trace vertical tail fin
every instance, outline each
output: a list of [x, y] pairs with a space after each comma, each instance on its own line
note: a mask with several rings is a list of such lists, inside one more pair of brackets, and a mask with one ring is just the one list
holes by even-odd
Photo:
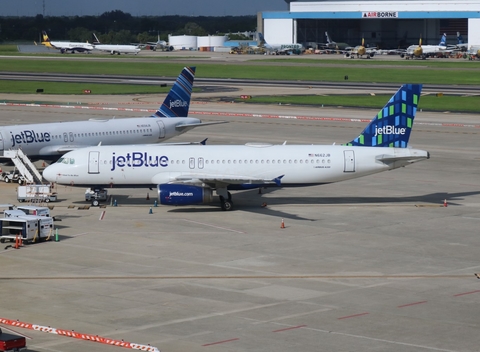
[[47, 31], [42, 31], [42, 42], [49, 43], [50, 41], [50, 40], [46, 32]]
[[461, 34], [459, 33], [461, 32], [457, 32], [457, 44], [464, 44], [463, 38]]
[[92, 33], [92, 43], [95, 44], [101, 44], [101, 43], [97, 37], [95, 33]]
[[330, 39], [327, 31], [325, 32], [326, 40], [327, 44], [328, 44], [332, 43]]
[[447, 38], [446, 39], [447, 34], [445, 32], [441, 38], [439, 45], [440, 46], [446, 46], [446, 42]]
[[407, 148], [409, 139], [421, 93], [422, 85], [416, 84], [405, 84], [396, 92], [384, 107], [357, 138], [345, 145], [352, 146], [363, 146], [388, 147]]
[[195, 75], [196, 67], [185, 67], [182, 71], [163, 103], [152, 117], [188, 117], [188, 114]]

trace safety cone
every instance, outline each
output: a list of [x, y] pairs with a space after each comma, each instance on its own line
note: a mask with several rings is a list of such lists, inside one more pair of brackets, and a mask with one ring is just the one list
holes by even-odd
[[285, 228], [285, 225], [283, 217], [282, 219], [280, 228], [283, 229]]
[[146, 200], [150, 200], [149, 193], [147, 193]]
[[446, 207], [448, 206], [447, 201], [448, 200], [444, 199], [443, 206]]
[[149, 214], [153, 214], [152, 207], [150, 207], [149, 212]]
[[15, 240], [15, 247], [13, 248], [18, 249], [19, 249], [19, 237], [20, 236], [16, 235]]

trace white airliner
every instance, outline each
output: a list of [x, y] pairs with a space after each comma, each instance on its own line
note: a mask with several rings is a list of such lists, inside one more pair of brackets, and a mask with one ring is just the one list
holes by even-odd
[[421, 85], [408, 84], [402, 86], [359, 136], [345, 145], [271, 145], [267, 144], [227, 145], [156, 146], [134, 145], [112, 147], [106, 146], [90, 147], [68, 153], [44, 170], [43, 177], [51, 182], [73, 186], [120, 187], [158, 187], [159, 203], [166, 205], [190, 205], [208, 203], [212, 201], [214, 189], [219, 196], [222, 210], [231, 210], [233, 205], [230, 190], [239, 190], [263, 187], [290, 187], [326, 184], [360, 177], [405, 166], [429, 158], [429, 152], [407, 147], [421, 92]]
[[422, 45], [422, 38], [419, 39], [419, 45], [412, 45], [407, 48], [405, 53], [401, 53], [400, 55], [403, 59], [404, 56], [407, 59], [425, 59], [428, 57], [434, 57], [438, 55], [442, 55], [449, 54], [453, 51], [453, 48], [447, 47], [446, 43], [447, 37], [446, 33], [444, 33], [440, 40], [439, 45]]
[[131, 45], [109, 44], [101, 44], [94, 32], [93, 34], [94, 42], [93, 41], [94, 47], [94, 49], [97, 50], [111, 53], [111, 56], [115, 54], [119, 55], [122, 53], [126, 54], [131, 53], [132, 53], [136, 55], [142, 50], [136, 45]]
[[42, 31], [42, 40], [41, 44], [45, 45], [47, 47], [57, 49], [62, 53], [71, 52], [69, 53], [82, 52], [89, 52], [93, 50], [94, 46], [87, 42], [74, 42], [52, 41], [50, 40], [46, 32], [47, 31]]
[[271, 44], [267, 43], [262, 33], [258, 33], [261, 45], [260, 43], [259, 47], [265, 48], [267, 52], [278, 54], [301, 54], [304, 50], [304, 48], [302, 44], [295, 43], [287, 44]]
[[83, 147], [101, 144], [103, 145], [142, 144], [159, 143], [199, 126], [203, 126], [222, 122], [203, 123], [199, 118], [187, 118], [195, 73], [195, 67], [185, 67], [182, 71], [163, 103], [151, 117], [139, 117], [111, 119], [91, 119], [86, 121], [62, 122], [5, 126], [0, 127], [0, 160], [4, 154], [4, 150], [21, 148], [24, 153], [32, 160], [56, 160], [62, 155], [70, 151]]

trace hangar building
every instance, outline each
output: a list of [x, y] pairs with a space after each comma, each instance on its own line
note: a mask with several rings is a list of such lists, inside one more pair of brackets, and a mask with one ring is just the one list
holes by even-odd
[[461, 34], [465, 42], [470, 45], [480, 45], [480, 0], [408, 0], [404, 1], [398, 0], [383, 1], [379, 0], [360, 0], [356, 1], [342, 0], [284, 0], [288, 3], [289, 11], [259, 13], [258, 20], [258, 31], [264, 33], [265, 40], [269, 43], [300, 43], [314, 47], [316, 43], [326, 43], [325, 32], [327, 31], [331, 39], [338, 43], [345, 42], [353, 46], [360, 44], [363, 36], [368, 46], [378, 46], [382, 48], [391, 48], [404, 47], [418, 43], [420, 36], [423, 44], [438, 44], [442, 34], [447, 33], [447, 44], [457, 44], [457, 31]]

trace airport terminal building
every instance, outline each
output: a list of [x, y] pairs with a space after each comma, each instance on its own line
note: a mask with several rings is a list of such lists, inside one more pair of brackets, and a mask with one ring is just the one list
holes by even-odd
[[442, 33], [447, 33], [447, 44], [457, 44], [457, 31], [469, 45], [480, 45], [480, 0], [462, 0], [458, 1], [446, 0], [409, 0], [405, 1], [395, 0], [388, 1], [370, 0], [351, 1], [347, 0], [284, 0], [288, 3], [289, 11], [259, 13], [258, 19], [258, 31], [263, 32], [267, 43], [302, 43], [314, 47], [314, 43], [326, 43], [325, 31], [329, 33], [330, 38], [336, 42], [346, 42], [353, 46], [359, 45], [363, 36], [367, 45], [388, 48], [405, 47], [412, 44], [417, 44], [421, 36], [423, 44], [438, 44]]

